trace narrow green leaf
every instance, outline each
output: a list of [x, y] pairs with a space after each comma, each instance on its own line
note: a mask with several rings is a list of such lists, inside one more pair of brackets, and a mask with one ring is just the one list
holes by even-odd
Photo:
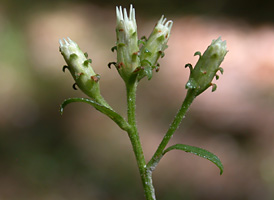
[[91, 105], [97, 109], [99, 111], [106, 115], [110, 118], [121, 128], [126, 131], [130, 129], [130, 126], [125, 119], [113, 110], [102, 105], [93, 100], [85, 98], [68, 98], [67, 100], [66, 98], [60, 106], [60, 114], [62, 115], [64, 111], [64, 109], [68, 104], [76, 102], [80, 102], [87, 103]]
[[220, 170], [220, 176], [223, 172], [223, 166], [220, 160], [217, 156], [210, 152], [204, 149], [197, 147], [187, 145], [183, 144], [177, 144], [172, 146], [171, 146], [166, 149], [163, 153], [163, 155], [168, 152], [175, 149], [179, 150], [183, 150], [183, 151], [191, 153], [201, 157], [207, 159], [215, 164]]

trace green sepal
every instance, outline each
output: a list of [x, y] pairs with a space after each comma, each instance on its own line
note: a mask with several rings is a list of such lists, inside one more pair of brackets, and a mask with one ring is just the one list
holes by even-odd
[[153, 74], [152, 69], [153, 68], [149, 66], [145, 66], [144, 68], [144, 72], [148, 79], [149, 81], [151, 79]]
[[62, 69], [62, 70], [64, 73], [67, 68], [69, 71], [69, 66], [64, 65]]
[[69, 99], [65, 99], [60, 106], [60, 114], [62, 115], [64, 111], [64, 109], [68, 104], [76, 102], [80, 102], [87, 103], [91, 105], [96, 109], [102, 113], [106, 115], [110, 118], [122, 129], [126, 131], [130, 130], [131, 127], [130, 126], [125, 119], [113, 110], [105, 106], [100, 104], [93, 100], [85, 98], [67, 98]]
[[159, 54], [162, 59], [165, 55], [166, 54], [162, 51], [159, 51]]
[[145, 49], [144, 52], [146, 55], [147, 56], [151, 56], [152, 55], [152, 51], [151, 53], [148, 49]]
[[210, 152], [204, 149], [197, 147], [187, 145], [183, 144], [176, 144], [172, 146], [171, 146], [164, 150], [163, 155], [168, 152], [175, 149], [177, 150], [181, 150], [187, 152], [187, 153], [191, 153], [206, 159], [210, 161], [216, 165], [220, 170], [220, 176], [223, 172], [223, 166], [220, 160], [217, 156]]
[[224, 73], [224, 69], [221, 67], [218, 68], [218, 69], [221, 73], [222, 75]]
[[216, 84], [212, 84], [212, 92], [216, 91], [217, 87], [217, 85]]
[[194, 56], [199, 55], [197, 56], [201, 57], [201, 53], [202, 52], [198, 51], [194, 53]]
[[117, 52], [117, 46], [113, 46], [111, 49], [111, 50], [113, 53], [115, 49]]
[[124, 43], [119, 43], [118, 42], [117, 47], [123, 47], [127, 45]]
[[160, 42], [163, 42], [165, 40], [165, 36], [163, 35], [162, 35], [156, 39]]
[[78, 58], [77, 54], [73, 53], [70, 55], [70, 60], [77, 59]]
[[145, 45], [146, 43], [146, 42], [142, 40], [138, 40], [138, 46], [142, 45], [140, 44]]
[[92, 61], [91, 59], [88, 59], [84, 61], [83, 65], [86, 67], [88, 67], [90, 63], [91, 65]]
[[138, 73], [138, 81], [139, 81], [146, 76], [147, 76], [147, 77], [149, 81], [152, 77], [153, 73], [152, 69], [153, 69], [150, 62], [149, 61], [145, 59], [146, 60], [142, 60], [141, 62], [141, 66], [142, 66], [140, 71]]

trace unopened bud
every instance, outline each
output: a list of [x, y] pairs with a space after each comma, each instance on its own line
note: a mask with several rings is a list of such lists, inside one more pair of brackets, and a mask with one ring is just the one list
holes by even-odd
[[84, 54], [76, 43], [69, 38], [66, 39], [60, 40], [59, 39], [60, 47], [60, 51], [64, 58], [68, 66], [67, 67], [72, 75], [75, 81], [77, 86], [87, 95], [95, 100], [100, 94], [98, 79], [99, 81], [99, 75], [95, 74], [95, 73], [90, 64], [91, 60], [86, 58], [86, 54]]
[[197, 63], [194, 68], [193, 70], [191, 66], [192, 65], [185, 65], [189, 67], [190, 67], [191, 73], [190, 72], [190, 77], [186, 85], [187, 90], [188, 89], [194, 89], [196, 94], [196, 96], [205, 91], [208, 87], [213, 86], [212, 91], [216, 90], [216, 85], [212, 83], [212, 81], [215, 76], [217, 80], [220, 77], [216, 74], [219, 70], [222, 74], [223, 73], [223, 69], [219, 67], [228, 51], [227, 50], [226, 41], [222, 41], [220, 37], [217, 39], [212, 41], [211, 46], [210, 44], [202, 56], [200, 52], [196, 52], [195, 55], [199, 55], [200, 57]]

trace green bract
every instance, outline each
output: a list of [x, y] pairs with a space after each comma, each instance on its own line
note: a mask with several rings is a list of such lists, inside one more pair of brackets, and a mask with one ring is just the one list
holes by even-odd
[[59, 39], [60, 47], [60, 51], [64, 58], [68, 66], [65, 67], [69, 69], [69, 70], [73, 77], [75, 81], [77, 86], [87, 95], [92, 98], [96, 100], [100, 95], [99, 82], [98, 82], [100, 77], [96, 74], [95, 73], [90, 64], [91, 60], [86, 58], [86, 56], [81, 50], [78, 45], [69, 38], [66, 39], [60, 40]]
[[226, 41], [222, 41], [220, 37], [217, 39], [212, 41], [211, 46], [210, 44], [202, 56], [200, 52], [196, 52], [195, 55], [199, 55], [200, 57], [197, 63], [193, 69], [191, 65], [187, 63], [186, 67], [190, 67], [190, 71], [191, 71], [189, 79], [186, 85], [186, 88], [195, 90], [196, 96], [197, 96], [208, 88], [208, 87], [213, 86], [212, 91], [215, 91], [217, 86], [211, 82], [215, 76], [217, 80], [220, 77], [216, 74], [219, 70], [222, 74], [223, 73], [223, 69], [219, 67], [224, 58], [227, 52]]

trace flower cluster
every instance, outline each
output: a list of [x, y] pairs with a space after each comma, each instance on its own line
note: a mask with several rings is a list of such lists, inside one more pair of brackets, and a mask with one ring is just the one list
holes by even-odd
[[[170, 36], [170, 33], [173, 23], [171, 20], [166, 22], [166, 18], [163, 16], [161, 17], [148, 39], [144, 41], [138, 40], [136, 20], [135, 17], [135, 10], [131, 4], [128, 18], [126, 9], [122, 10], [122, 7], [116, 7], [117, 23], [116, 29], [117, 39], [117, 60], [116, 67], [118, 71], [121, 76], [126, 82], [132, 78], [138, 77], [138, 81], [139, 80], [146, 76], [147, 76], [149, 80], [152, 76], [152, 71], [155, 67], [156, 71], [158, 69], [157, 62], [160, 56], [164, 56], [164, 51], [167, 47], [167, 43]], [[143, 44], [141, 48], [139, 48], [139, 44]]]
[[[121, 7], [116, 7], [116, 34], [117, 38], [116, 45], [112, 50], [117, 49], [117, 62], [112, 62], [108, 65], [114, 64], [118, 72], [125, 82], [126, 84], [138, 81], [145, 77], [151, 79], [153, 74], [153, 70], [159, 71], [158, 59], [164, 56], [164, 50], [168, 47], [167, 44], [173, 24], [172, 20], [168, 20], [162, 16], [154, 28], [148, 39], [142, 37], [141, 41], [138, 39], [136, 19], [135, 18], [135, 10], [131, 4], [130, 9], [128, 14], [126, 9]], [[216, 73], [219, 71], [223, 74], [223, 69], [219, 67], [227, 52], [226, 43], [219, 38], [212, 41], [211, 45], [206, 50], [202, 56], [200, 52], [196, 52], [195, 54], [200, 56], [198, 61], [194, 68], [189, 64], [185, 65], [190, 68], [190, 76], [188, 81], [186, 84], [186, 88], [195, 91], [196, 96], [205, 91], [208, 87], [213, 86], [213, 92], [216, 88], [216, 85], [212, 83], [213, 77], [220, 78]], [[59, 40], [60, 46], [60, 50], [68, 66], [65, 66], [71, 73], [76, 83], [75, 84], [86, 94], [95, 100], [102, 97], [101, 96], [98, 83], [100, 76], [94, 72], [91, 66], [91, 59], [88, 59], [86, 54], [81, 51], [78, 45], [69, 38], [65, 39]]]

